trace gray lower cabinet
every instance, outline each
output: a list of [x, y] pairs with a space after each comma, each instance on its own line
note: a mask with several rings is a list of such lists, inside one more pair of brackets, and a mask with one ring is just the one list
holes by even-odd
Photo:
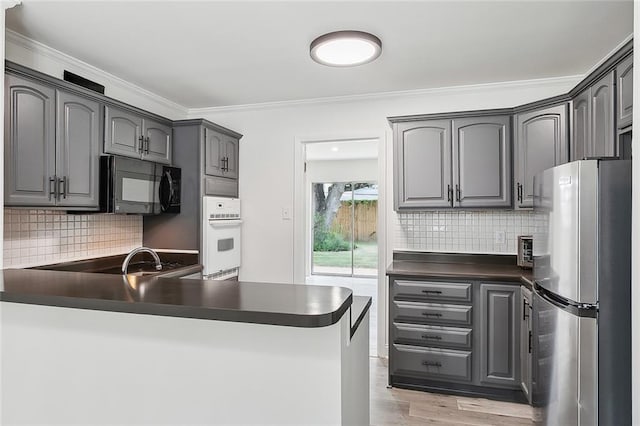
[[518, 319], [519, 315], [520, 290], [519, 286], [507, 284], [480, 283], [480, 305], [481, 321], [479, 325], [480, 331], [480, 381], [485, 384], [495, 384], [517, 388], [520, 388], [520, 331]]
[[54, 206], [56, 202], [54, 195], [55, 179], [55, 89], [14, 75], [6, 74], [5, 79], [5, 192], [4, 200], [6, 206]]
[[488, 116], [486, 117], [454, 119], [452, 128], [453, 138], [453, 162], [454, 206], [465, 208], [494, 207], [507, 207], [511, 206], [512, 187], [511, 182], [511, 116]]
[[99, 170], [101, 105], [97, 102], [9, 74], [5, 76], [6, 87], [5, 150], [5, 205], [10, 206], [62, 207], [92, 210], [99, 207]]
[[520, 284], [487, 283], [476, 281], [424, 279], [390, 276], [389, 325], [389, 384], [393, 386], [435, 390], [445, 389], [454, 392], [514, 399], [521, 399], [520, 332]]
[[521, 388], [528, 401], [531, 402], [532, 382], [532, 366], [533, 361], [532, 356], [532, 292], [522, 285], [521, 290], [521, 303], [522, 313], [520, 317], [520, 366]]
[[615, 98], [614, 71], [611, 71], [573, 99], [571, 143], [572, 147], [571, 160], [573, 161], [593, 157], [612, 157], [616, 155], [615, 138], [616, 122], [614, 113], [615, 109]]
[[128, 110], [109, 105], [105, 105], [104, 153], [113, 154], [135, 158], [167, 164], [171, 164], [172, 152], [172, 130], [170, 126]]
[[488, 116], [453, 119], [399, 122], [394, 122], [394, 206], [396, 210], [440, 208], [478, 208], [511, 207], [511, 157], [510, 116]]
[[514, 174], [516, 185], [514, 189], [516, 201], [516, 208], [533, 208], [533, 179], [536, 174], [547, 169], [568, 162], [568, 129], [567, 122], [568, 116], [567, 112], [568, 104], [563, 104], [542, 109], [519, 114], [516, 117], [516, 134], [514, 160]]
[[57, 106], [56, 147], [56, 159], [57, 191], [58, 195], [57, 206], [80, 207], [97, 207], [99, 203], [99, 172], [100, 140], [100, 120], [101, 114], [99, 102], [90, 100], [58, 90], [56, 102]]
[[395, 125], [394, 134], [394, 203], [396, 210], [403, 209], [439, 207], [452, 207], [451, 142], [451, 120], [435, 120], [433, 121], [399, 123]]
[[632, 124], [633, 102], [633, 55], [630, 55], [616, 66], [617, 94], [617, 128], [620, 129], [624, 128]]
[[205, 131], [205, 175], [223, 177], [231, 179], [238, 179], [238, 161], [239, 139], [208, 128]]

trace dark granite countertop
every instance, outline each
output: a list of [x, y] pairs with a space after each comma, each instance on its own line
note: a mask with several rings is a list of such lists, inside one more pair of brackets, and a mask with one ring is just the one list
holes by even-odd
[[501, 281], [523, 284], [532, 287], [532, 270], [518, 267], [515, 263], [515, 256], [495, 255], [468, 255], [432, 253], [399, 253], [387, 269], [387, 275], [394, 276], [415, 277], [419, 278], [458, 279]]
[[123, 275], [17, 269], [2, 270], [0, 289], [0, 301], [9, 302], [143, 314], [301, 327], [321, 327], [336, 324], [352, 304], [353, 298], [351, 290], [339, 287], [188, 279], [129, 276], [129, 284], [125, 283]]
[[358, 328], [371, 306], [372, 302], [372, 298], [367, 296], [353, 296], [353, 302], [351, 306], [351, 336], [353, 336], [355, 332]]

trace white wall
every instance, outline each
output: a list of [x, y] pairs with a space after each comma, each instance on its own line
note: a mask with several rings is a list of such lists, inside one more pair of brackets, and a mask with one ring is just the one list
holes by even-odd
[[57, 78], [62, 79], [64, 70], [75, 73], [105, 86], [105, 95], [118, 100], [171, 119], [181, 119], [186, 117], [187, 111], [185, 107], [157, 95], [93, 66], [43, 44], [32, 40], [10, 30], [6, 30], [6, 59]]
[[[304, 218], [295, 216], [293, 221], [282, 220], [282, 207], [290, 207], [296, 204], [296, 198], [304, 195], [295, 193], [295, 155], [297, 142], [313, 140], [337, 140], [361, 137], [378, 138], [382, 146], [380, 159], [382, 166], [378, 181], [386, 186], [380, 190], [392, 195], [391, 131], [387, 120], [387, 116], [510, 107], [567, 92], [577, 81], [573, 79], [559, 79], [423, 91], [392, 96], [358, 97], [351, 99], [338, 99], [328, 102], [309, 102], [223, 109], [201, 109], [189, 111], [192, 117], [203, 117], [244, 134], [240, 142], [241, 171], [239, 190], [243, 204], [244, 228], [241, 276], [243, 280], [261, 280], [275, 282], [294, 282], [294, 230]], [[388, 218], [385, 229], [394, 229], [396, 218], [392, 208], [391, 197], [386, 197], [384, 208]], [[388, 259], [393, 244], [391, 240], [386, 246]], [[295, 247], [304, 247], [304, 243], [296, 242]]]

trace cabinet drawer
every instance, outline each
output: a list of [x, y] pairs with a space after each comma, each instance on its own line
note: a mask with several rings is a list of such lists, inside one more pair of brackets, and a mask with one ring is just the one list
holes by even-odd
[[471, 349], [472, 341], [472, 330], [468, 328], [460, 328], [398, 323], [394, 323], [392, 327], [392, 341], [395, 343], [426, 346], [444, 346], [465, 349]]
[[413, 346], [394, 344], [392, 351], [393, 363], [392, 370], [392, 374], [397, 375], [403, 375], [418, 376], [426, 378], [441, 379], [464, 381], [471, 381], [471, 352], [432, 348], [422, 348]]
[[471, 301], [471, 283], [452, 283], [442, 282], [420, 281], [397, 280], [393, 289], [393, 297], [406, 298], [421, 298], [433, 300]]
[[430, 303], [411, 302], [399, 301], [393, 301], [392, 307], [393, 307], [392, 317], [393, 321], [408, 322], [443, 323], [458, 325], [471, 325], [472, 315], [472, 307], [464, 305], [453, 305]]

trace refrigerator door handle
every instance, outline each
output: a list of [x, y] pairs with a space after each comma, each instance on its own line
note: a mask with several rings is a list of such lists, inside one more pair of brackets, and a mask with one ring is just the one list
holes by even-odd
[[581, 303], [573, 302], [562, 297], [547, 290], [537, 282], [535, 282], [533, 288], [534, 292], [540, 297], [553, 305], [574, 315], [581, 317], [585, 317], [596, 318], [598, 311], [598, 305], [596, 304]]

